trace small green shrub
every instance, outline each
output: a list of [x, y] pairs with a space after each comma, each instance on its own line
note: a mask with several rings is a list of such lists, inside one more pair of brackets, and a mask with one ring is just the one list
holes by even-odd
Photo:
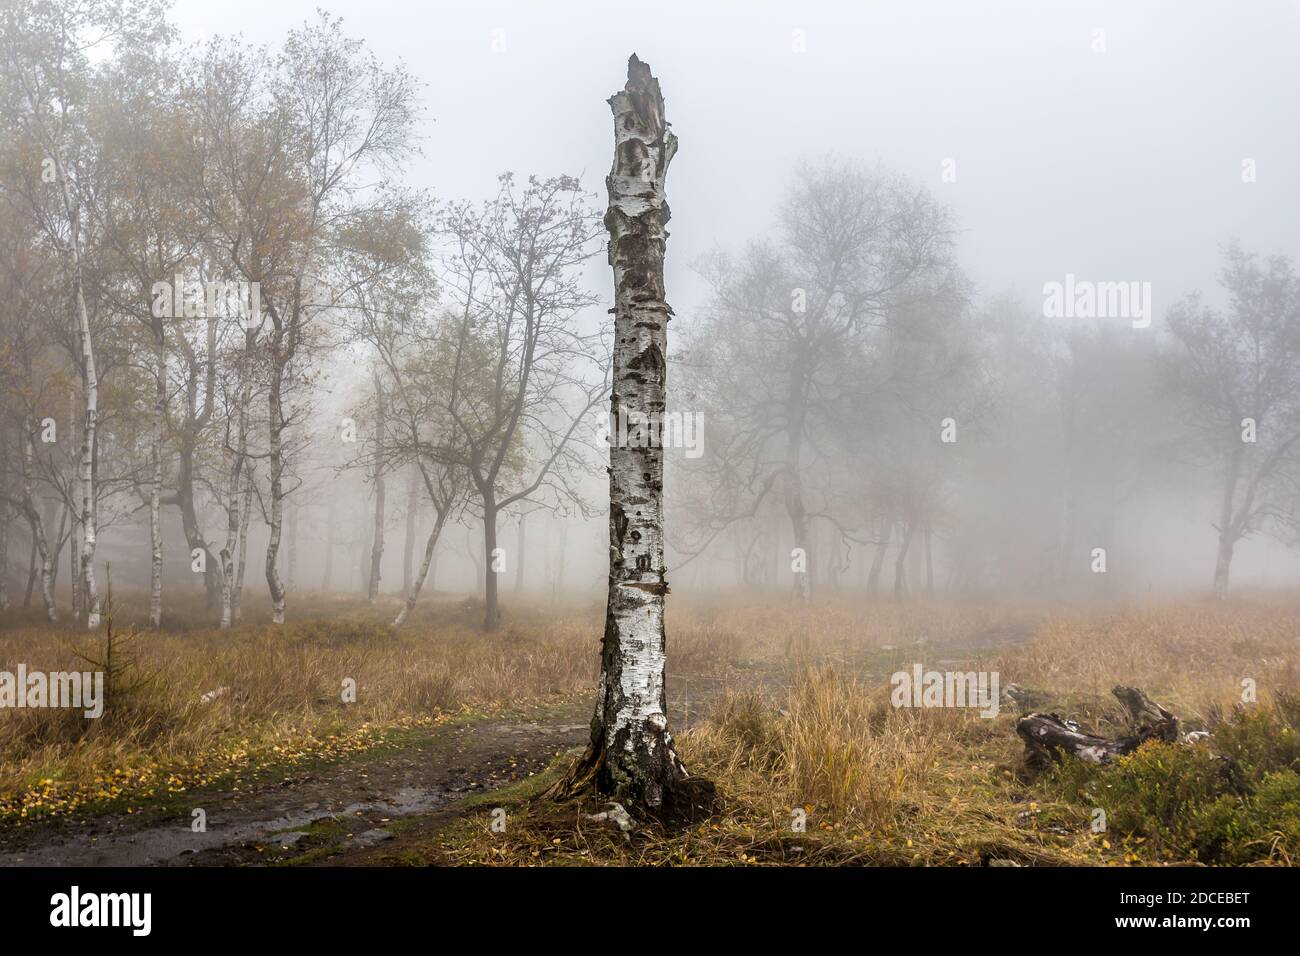
[[1261, 706], [1236, 711], [1230, 719], [1219, 723], [1213, 727], [1213, 745], [1216, 752], [1235, 759], [1247, 781], [1255, 783], [1271, 772], [1286, 770], [1300, 771], [1300, 695], [1281, 694], [1276, 697], [1272, 706]]
[[[1211, 864], [1238, 865], [1262, 861], [1289, 863], [1300, 857], [1300, 775], [1287, 766], [1295, 730], [1283, 735], [1285, 715], [1261, 709], [1222, 725], [1214, 739], [1214, 752], [1207, 746], [1148, 742], [1135, 752], [1104, 767], [1070, 760], [1057, 769], [1050, 782], [1065, 797], [1105, 811], [1109, 832], [1148, 839], [1156, 849]], [[1269, 739], [1270, 727], [1279, 739]]]

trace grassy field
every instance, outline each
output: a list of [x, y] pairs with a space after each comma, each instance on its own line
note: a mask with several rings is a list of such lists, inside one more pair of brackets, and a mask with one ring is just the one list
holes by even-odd
[[[510, 864], [1048, 864], [1291, 863], [1300, 859], [1300, 601], [1255, 594], [1226, 603], [1192, 601], [1139, 607], [1058, 609], [985, 603], [827, 603], [807, 608], [733, 600], [673, 606], [669, 620], [670, 714], [687, 767], [717, 783], [725, 809], [686, 833], [666, 833], [643, 820], [629, 837], [587, 816], [604, 808], [594, 802], [556, 804], [537, 797], [558, 768], [466, 803], [434, 828], [412, 821], [364, 862]], [[395, 636], [386, 626], [394, 607], [300, 596], [311, 617], [276, 629], [254, 621], [226, 633], [198, 625], [198, 609], [183, 611], [177, 629], [159, 635], [134, 628], [128, 604], [114, 622], [132, 666], [101, 720], [87, 722], [65, 711], [12, 711], [0, 720], [0, 826], [65, 814], [102, 812], [211, 784], [234, 767], [253, 768], [367, 750], [396, 732], [417, 733], [442, 721], [474, 719], [520, 703], [588, 697], [594, 686], [601, 607], [526, 605], [507, 609], [507, 627], [490, 637], [477, 631], [478, 609], [464, 598], [435, 600]], [[990, 720], [969, 709], [896, 709], [889, 704], [889, 674], [918, 664], [941, 670], [988, 670], [1021, 689], [1022, 709], [1055, 710], [1096, 733], [1123, 734], [1126, 720], [1109, 692], [1116, 683], [1135, 685], [1183, 718], [1185, 730], [1210, 729], [1210, 744], [1150, 745], [1108, 768], [1069, 766], [1038, 776], [1025, 770], [1011, 702]], [[0, 632], [0, 668], [85, 669], [78, 655], [102, 657], [102, 641], [20, 622]], [[492, 828], [489, 808], [508, 809], [506, 832]], [[347, 677], [357, 682], [356, 703], [344, 703], [340, 688]], [[1257, 700], [1243, 704], [1243, 680], [1256, 688]]]

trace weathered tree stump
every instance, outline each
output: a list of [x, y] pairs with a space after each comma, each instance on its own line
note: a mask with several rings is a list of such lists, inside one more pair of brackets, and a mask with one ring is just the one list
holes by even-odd
[[1106, 764], [1116, 757], [1131, 753], [1150, 738], [1175, 743], [1179, 738], [1179, 719], [1168, 710], [1152, 701], [1138, 688], [1119, 685], [1112, 689], [1112, 693], [1128, 712], [1134, 727], [1134, 734], [1116, 738], [1109, 738], [1083, 733], [1078, 724], [1055, 713], [1032, 713], [1017, 722], [1017, 733], [1025, 742], [1025, 761], [1030, 768], [1040, 769], [1060, 760], [1066, 755], [1092, 763]]

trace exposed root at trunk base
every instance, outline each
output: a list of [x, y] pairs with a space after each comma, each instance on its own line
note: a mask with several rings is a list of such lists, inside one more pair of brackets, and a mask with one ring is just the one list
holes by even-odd
[[607, 802], [616, 800], [631, 816], [633, 821], [652, 820], [669, 831], [680, 831], [709, 819], [722, 811], [723, 802], [713, 782], [701, 777], [688, 775], [674, 753], [672, 758], [675, 770], [670, 781], [658, 787], [658, 801], [650, 802], [643, 786], [618, 786], [604, 751], [589, 744], [582, 757], [544, 794], [545, 798], [558, 801], [595, 797]]

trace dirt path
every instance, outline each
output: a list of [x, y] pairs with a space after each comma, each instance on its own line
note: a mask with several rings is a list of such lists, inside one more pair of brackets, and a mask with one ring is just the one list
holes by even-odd
[[[352, 758], [243, 792], [195, 791], [186, 808], [147, 819], [122, 815], [0, 833], [0, 866], [103, 866], [264, 864], [308, 855], [320, 857], [377, 844], [392, 837], [384, 826], [403, 817], [440, 811], [471, 793], [495, 788], [545, 768], [558, 752], [586, 741], [590, 705], [585, 701], [522, 716], [435, 727], [427, 736], [397, 749]], [[192, 809], [206, 812], [206, 832], [192, 832]]]
[[[197, 789], [189, 794], [183, 806], [132, 815], [115, 814], [0, 831], [0, 866], [214, 866], [350, 860], [392, 838], [389, 823], [418, 815], [422, 824], [443, 824], [460, 813], [455, 806], [469, 794], [494, 790], [547, 767], [559, 752], [582, 745], [588, 739], [591, 702], [585, 699], [499, 718], [435, 727], [428, 734], [398, 747], [383, 748], [308, 771], [293, 772], [236, 792]], [[723, 685], [721, 677], [670, 678], [669, 703], [679, 730], [700, 720]], [[192, 831], [193, 809], [206, 813], [206, 831]]]

